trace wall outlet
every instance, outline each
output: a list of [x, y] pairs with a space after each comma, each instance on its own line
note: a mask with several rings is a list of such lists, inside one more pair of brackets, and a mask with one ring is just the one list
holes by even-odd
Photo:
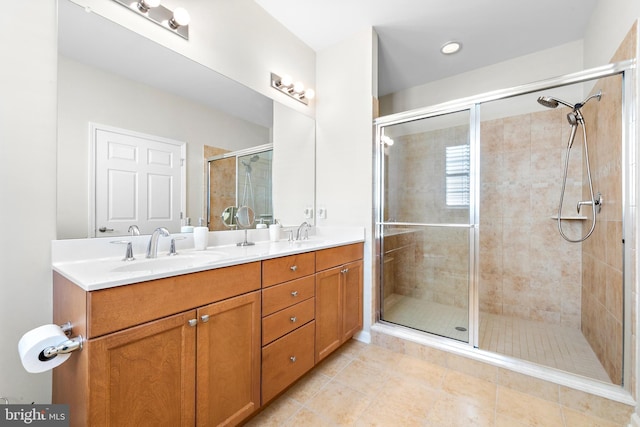
[[313, 218], [313, 208], [311, 207], [306, 207], [304, 210], [304, 215], [305, 219], [309, 219]]
[[317, 218], [320, 219], [326, 219], [327, 215], [327, 211], [325, 207], [319, 207], [317, 210]]

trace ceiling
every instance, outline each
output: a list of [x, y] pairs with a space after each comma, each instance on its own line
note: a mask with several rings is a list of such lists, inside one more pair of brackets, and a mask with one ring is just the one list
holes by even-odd
[[[378, 68], [379, 96], [384, 95], [513, 58], [584, 38], [585, 28], [598, 0], [530, 0], [526, 1], [508, 0], [254, 0], [263, 8], [315, 51], [319, 51], [372, 26], [379, 36]], [[444, 43], [451, 40], [461, 41], [463, 47], [456, 55], [445, 56], [438, 51]]]

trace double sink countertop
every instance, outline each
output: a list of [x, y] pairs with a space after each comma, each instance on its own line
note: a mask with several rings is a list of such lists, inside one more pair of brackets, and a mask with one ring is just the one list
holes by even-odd
[[[168, 237], [161, 237], [158, 242], [157, 258], [145, 258], [146, 248], [150, 236], [124, 236], [88, 239], [56, 240], [52, 242], [52, 269], [86, 291], [91, 291], [213, 269], [350, 244], [364, 241], [365, 232], [363, 227], [314, 227], [307, 240], [289, 241], [285, 238], [275, 242], [268, 241], [268, 230], [248, 230], [248, 240], [256, 244], [249, 246], [237, 246], [236, 242], [244, 241], [244, 231], [209, 232], [209, 245], [206, 250], [195, 250], [192, 233], [175, 233]], [[135, 261], [123, 261], [127, 241], [132, 241]], [[177, 255], [168, 256], [171, 238], [175, 239]]]

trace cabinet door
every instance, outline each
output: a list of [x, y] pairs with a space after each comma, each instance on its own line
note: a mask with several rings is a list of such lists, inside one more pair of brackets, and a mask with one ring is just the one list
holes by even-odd
[[195, 421], [195, 362], [196, 328], [189, 325], [189, 320], [195, 320], [196, 311], [189, 311], [114, 333], [88, 342], [90, 385], [90, 425], [101, 426], [149, 425], [158, 426], [193, 426]]
[[198, 310], [197, 368], [197, 425], [204, 426], [236, 425], [260, 407], [260, 352], [261, 346], [260, 321], [261, 305], [260, 290], [204, 307]]
[[315, 363], [319, 362], [340, 346], [342, 338], [342, 323], [343, 301], [341, 286], [341, 268], [338, 267], [317, 273], [316, 278], [316, 346], [315, 345], [316, 358]]
[[343, 291], [344, 303], [342, 331], [342, 343], [351, 338], [356, 332], [362, 329], [363, 315], [362, 309], [363, 275], [363, 264], [361, 260], [347, 264], [342, 267], [341, 271], [343, 282]]

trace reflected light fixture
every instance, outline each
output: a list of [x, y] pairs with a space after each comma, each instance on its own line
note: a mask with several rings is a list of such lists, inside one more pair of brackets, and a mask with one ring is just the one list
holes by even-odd
[[382, 144], [388, 147], [393, 145], [394, 144], [394, 140], [388, 136], [384, 135], [382, 135], [381, 140]]
[[274, 73], [271, 73], [271, 85], [272, 87], [306, 105], [308, 105], [308, 101], [316, 96], [313, 89], [305, 89], [303, 83], [299, 82], [294, 83], [292, 77], [288, 75], [283, 75], [282, 77]]
[[450, 55], [456, 53], [461, 50], [462, 44], [459, 42], [453, 41], [449, 41], [441, 46], [440, 50], [442, 54], [446, 55]]
[[190, 21], [190, 15], [184, 8], [178, 7], [173, 11], [165, 7], [160, 4], [161, 0], [113, 0], [116, 2], [139, 14], [140, 15], [187, 40], [189, 39], [188, 29], [188, 25]]

